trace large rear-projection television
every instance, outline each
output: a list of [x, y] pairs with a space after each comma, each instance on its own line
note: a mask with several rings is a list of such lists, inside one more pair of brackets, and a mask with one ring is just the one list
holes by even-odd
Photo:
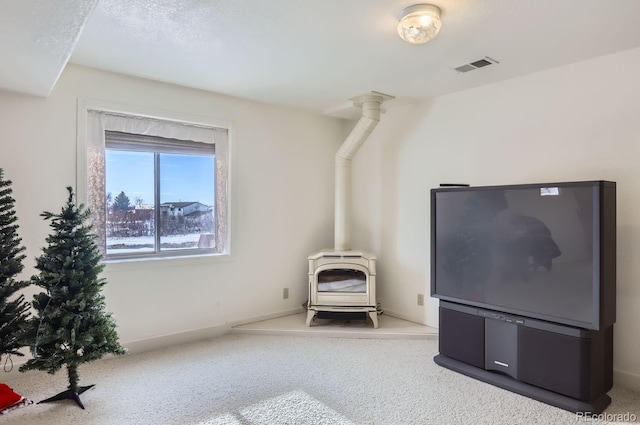
[[477, 187], [443, 187], [431, 190], [431, 266], [431, 295], [441, 299], [505, 312], [586, 329], [603, 329], [615, 323], [616, 187], [614, 182], [600, 181]]
[[433, 358], [438, 365], [570, 411], [601, 413], [611, 401], [607, 393], [613, 386], [613, 329], [616, 318], [616, 184], [608, 181], [584, 181], [579, 182], [477, 187], [442, 187], [431, 190], [431, 295], [439, 299], [439, 354]]

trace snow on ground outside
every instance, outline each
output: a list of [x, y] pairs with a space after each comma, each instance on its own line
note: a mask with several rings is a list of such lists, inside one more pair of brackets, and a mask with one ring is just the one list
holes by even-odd
[[[107, 250], [109, 254], [136, 252], [153, 252], [154, 236], [143, 236], [141, 237], [127, 237], [119, 238], [111, 237], [107, 238]], [[200, 237], [200, 233], [195, 234], [179, 235], [161, 236], [161, 246], [168, 245], [172, 249], [186, 249], [197, 248]], [[116, 249], [114, 246], [118, 246]]]

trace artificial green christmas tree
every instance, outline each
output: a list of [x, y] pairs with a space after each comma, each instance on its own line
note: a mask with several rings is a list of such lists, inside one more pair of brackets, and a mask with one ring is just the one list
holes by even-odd
[[32, 283], [46, 290], [35, 295], [32, 303], [36, 315], [30, 319], [30, 344], [33, 357], [22, 366], [20, 370], [40, 369], [54, 375], [63, 365], [67, 368], [69, 383], [68, 389], [42, 402], [71, 399], [84, 409], [79, 395], [94, 385], [79, 387], [78, 366], [99, 359], [109, 353], [122, 355], [125, 351], [119, 343], [115, 322], [111, 314], [105, 312], [105, 301], [101, 291], [107, 280], [99, 277], [104, 267], [91, 227], [87, 222], [91, 213], [81, 205], [76, 207], [72, 188], [68, 187], [69, 197], [60, 214], [45, 212], [40, 215], [46, 220], [51, 220], [52, 233], [46, 239], [48, 246], [43, 249], [43, 254], [36, 259], [36, 268], [40, 273], [32, 277]]
[[4, 355], [14, 355], [23, 356], [18, 350], [23, 346], [20, 339], [29, 315], [29, 305], [23, 294], [16, 296], [17, 292], [29, 285], [29, 281], [16, 280], [16, 276], [23, 270], [22, 260], [26, 257], [21, 253], [25, 250], [17, 233], [18, 226], [16, 223], [17, 219], [14, 209], [14, 200], [12, 196], [11, 181], [4, 179], [3, 171], [0, 167], [0, 359]]

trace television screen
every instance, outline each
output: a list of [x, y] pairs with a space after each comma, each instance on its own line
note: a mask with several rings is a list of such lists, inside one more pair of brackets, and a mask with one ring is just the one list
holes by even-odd
[[[610, 295], [612, 291], [603, 285], [614, 285], [613, 298], [615, 298], [615, 271], [609, 270], [604, 274], [604, 267], [615, 269], [615, 196], [603, 195], [605, 187], [615, 191], [615, 182], [590, 182], [562, 183], [483, 187], [452, 187], [433, 189], [431, 195], [432, 207], [432, 295], [443, 299], [585, 328], [596, 329], [612, 314], [602, 310], [603, 291]], [[613, 264], [602, 257], [603, 237], [609, 245], [613, 239]]]

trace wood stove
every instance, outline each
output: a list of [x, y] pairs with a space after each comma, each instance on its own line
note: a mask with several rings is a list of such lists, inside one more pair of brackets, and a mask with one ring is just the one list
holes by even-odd
[[311, 326], [311, 322], [318, 312], [347, 313], [356, 313], [363, 312], [368, 314], [374, 324], [374, 328], [378, 327], [375, 280], [376, 276], [375, 265], [376, 257], [370, 253], [352, 250], [346, 251], [324, 250], [316, 254], [309, 256], [309, 296], [307, 320], [307, 326]]

